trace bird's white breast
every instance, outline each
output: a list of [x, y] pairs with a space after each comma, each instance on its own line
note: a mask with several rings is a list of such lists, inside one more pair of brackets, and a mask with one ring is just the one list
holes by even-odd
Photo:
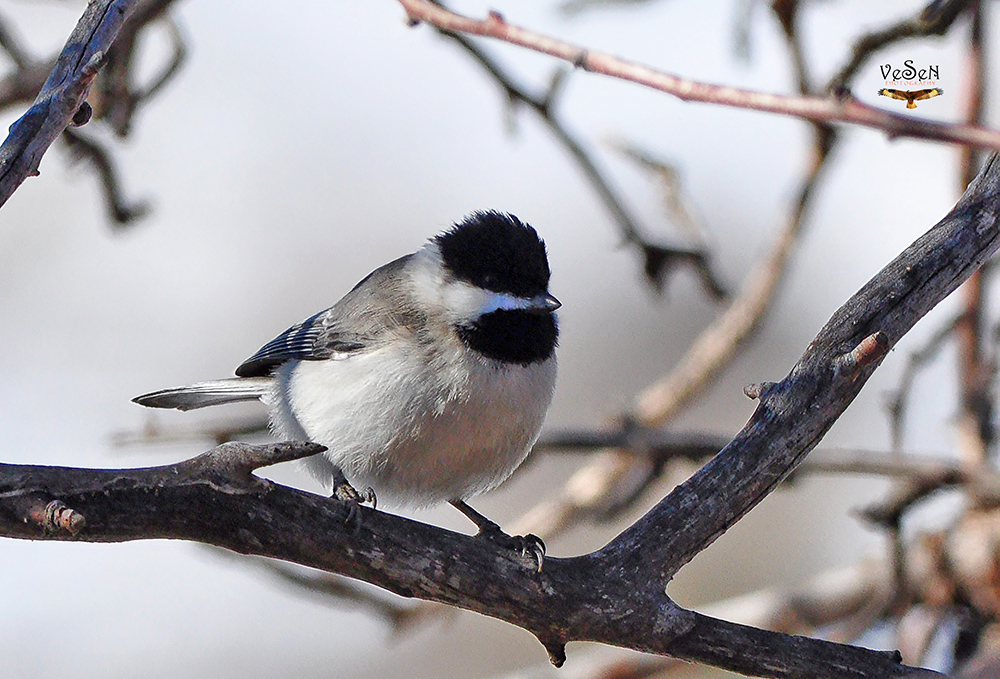
[[505, 480], [523, 460], [536, 439], [553, 393], [556, 373], [555, 357], [529, 366], [502, 364], [465, 350], [431, 352], [413, 343], [397, 342], [335, 360], [287, 362], [276, 371], [276, 394], [271, 404], [272, 426], [285, 438], [308, 439], [326, 445], [328, 451], [307, 462], [320, 481], [329, 482], [336, 464], [356, 488], [373, 487], [380, 501], [415, 506], [468, 497], [489, 490]]

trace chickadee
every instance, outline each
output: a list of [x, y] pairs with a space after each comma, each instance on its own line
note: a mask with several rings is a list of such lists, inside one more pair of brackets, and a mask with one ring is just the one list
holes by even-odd
[[557, 300], [547, 292], [550, 274], [545, 247], [534, 229], [511, 215], [491, 211], [474, 213], [431, 240], [419, 250], [376, 269], [333, 306], [292, 327], [267, 344], [235, 370], [237, 377], [154, 392], [132, 399], [142, 406], [188, 410], [219, 404], [259, 399], [269, 407], [271, 428], [280, 438], [318, 442], [328, 450], [305, 461], [318, 480], [336, 489], [346, 478], [358, 488], [371, 487], [379, 497], [397, 505], [422, 506], [449, 500], [479, 526], [481, 533], [498, 533], [500, 528], [464, 503], [465, 499], [498, 486], [522, 463], [536, 439], [552, 397], [556, 378]]

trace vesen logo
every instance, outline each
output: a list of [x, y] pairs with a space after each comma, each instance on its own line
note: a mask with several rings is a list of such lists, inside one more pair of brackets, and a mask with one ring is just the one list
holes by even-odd
[[914, 64], [913, 60], [908, 59], [903, 62], [903, 68], [895, 68], [890, 64], [885, 64], [880, 66], [881, 73], [884, 80], [886, 80], [886, 84], [890, 84], [890, 75], [892, 84], [905, 84], [909, 85], [918, 84], [933, 84], [933, 82], [922, 82], [925, 81], [934, 81], [940, 78], [939, 71], [939, 65], [931, 65], [921, 68], [917, 68]]

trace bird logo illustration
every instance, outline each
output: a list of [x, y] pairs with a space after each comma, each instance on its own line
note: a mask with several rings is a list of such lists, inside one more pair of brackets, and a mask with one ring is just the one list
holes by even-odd
[[889, 97], [893, 99], [906, 101], [906, 108], [911, 109], [917, 108], [916, 101], [928, 99], [943, 94], [943, 89], [939, 88], [924, 89], [918, 90], [904, 90], [883, 88], [878, 90], [878, 94]]

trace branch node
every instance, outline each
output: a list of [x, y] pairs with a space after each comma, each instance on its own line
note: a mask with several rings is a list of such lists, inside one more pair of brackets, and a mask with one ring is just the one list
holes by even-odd
[[43, 528], [46, 533], [53, 533], [66, 532], [73, 536], [77, 535], [86, 525], [86, 520], [83, 515], [59, 500], [51, 500], [43, 506], [36, 504], [28, 509], [26, 520], [30, 519]]
[[218, 467], [232, 472], [249, 474], [255, 469], [314, 455], [326, 450], [325, 446], [307, 442], [291, 441], [259, 446], [234, 441], [222, 444], [204, 455]]
[[108, 56], [106, 50], [100, 50], [95, 52], [84, 66], [82, 70], [82, 75], [84, 79], [89, 79], [95, 77]]
[[839, 374], [846, 374], [849, 380], [852, 381], [857, 378], [862, 369], [879, 361], [887, 354], [890, 347], [888, 336], [882, 331], [878, 331], [864, 338], [853, 350], [834, 359], [834, 369]]
[[196, 457], [181, 463], [177, 467], [193, 478], [199, 478], [219, 473], [241, 493], [250, 488], [260, 489], [262, 483], [265, 488], [268, 482], [252, 474], [256, 469], [317, 454], [325, 450], [324, 446], [310, 442], [294, 441], [281, 442], [265, 445], [253, 445], [236, 441], [231, 441], [220, 445]]
[[73, 116], [71, 122], [74, 127], [79, 127], [84, 125], [91, 120], [93, 112], [92, 106], [87, 101], [83, 101]]
[[837, 101], [842, 103], [853, 100], [854, 98], [852, 91], [846, 84], [836, 84], [831, 88], [830, 93]]
[[585, 71], [589, 71], [588, 65], [589, 57], [589, 50], [584, 49], [580, 49], [572, 60], [573, 68], [581, 69]]
[[745, 395], [752, 400], [762, 400], [777, 384], [773, 382], [761, 382], [759, 383], [752, 383], [745, 386], [743, 390]]
[[561, 668], [566, 659], [565, 643], [561, 640], [547, 641], [539, 637], [539, 639], [545, 648], [548, 654], [550, 663], [557, 668]]
[[540, 112], [545, 116], [549, 116], [552, 108], [557, 97], [562, 90], [563, 86], [567, 79], [570, 70], [565, 68], [557, 68], [551, 76], [549, 85], [543, 97], [540, 102]]

